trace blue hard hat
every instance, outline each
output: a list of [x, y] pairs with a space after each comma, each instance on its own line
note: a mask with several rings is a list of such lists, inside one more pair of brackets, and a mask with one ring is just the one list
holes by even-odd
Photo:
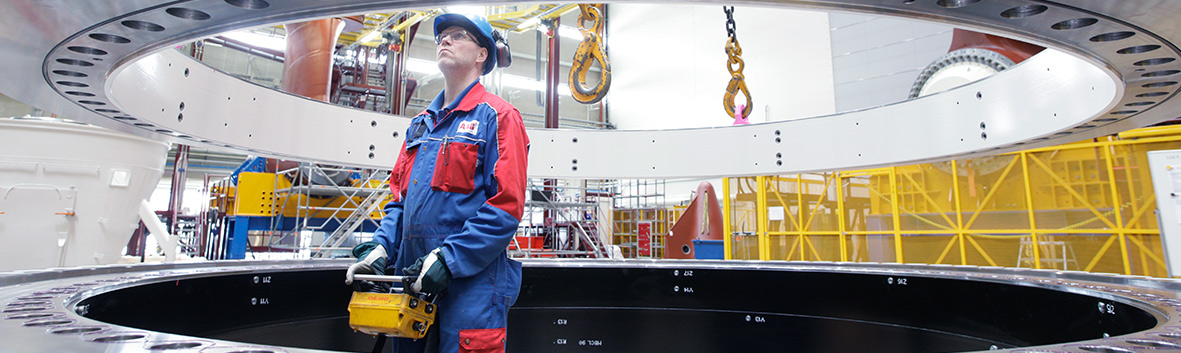
[[437, 16], [434, 23], [434, 32], [436, 36], [443, 30], [451, 26], [459, 26], [467, 30], [478, 37], [478, 44], [482, 47], [488, 50], [488, 59], [484, 62], [483, 74], [488, 74], [496, 66], [496, 62], [499, 55], [491, 24], [483, 16], [452, 13], [448, 13]]

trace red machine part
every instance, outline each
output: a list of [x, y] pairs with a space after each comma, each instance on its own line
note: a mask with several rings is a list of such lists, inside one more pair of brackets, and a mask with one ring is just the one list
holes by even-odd
[[693, 240], [724, 240], [723, 216], [722, 209], [712, 185], [707, 182], [701, 182], [697, 188], [696, 194], [683, 214], [671, 228], [666, 240], [664, 258], [687, 259], [695, 259]]
[[1021, 62], [1045, 49], [1044, 47], [1020, 41], [962, 29], [954, 29], [952, 41], [948, 52], [963, 49], [973, 48], [990, 50], [1001, 54], [1017, 63]]

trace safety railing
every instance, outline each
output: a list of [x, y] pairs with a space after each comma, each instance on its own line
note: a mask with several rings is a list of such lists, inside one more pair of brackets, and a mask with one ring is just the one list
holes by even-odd
[[726, 258], [731, 259], [918, 263], [1045, 268], [1155, 276], [1167, 276], [1160, 234], [1154, 213], [1155, 201], [1145, 152], [1181, 148], [1181, 128], [1153, 128], [1152, 133], [1132, 132], [1095, 140], [967, 160], [863, 170], [781, 176], [727, 178], [724, 184], [726, 225]]

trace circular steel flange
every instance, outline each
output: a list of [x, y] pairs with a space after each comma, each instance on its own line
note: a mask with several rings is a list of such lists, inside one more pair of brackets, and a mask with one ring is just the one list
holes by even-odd
[[974, 77], [964, 77], [967, 83], [1007, 69], [1015, 64], [1012, 60], [997, 52], [991, 50], [978, 48], [966, 48], [950, 52], [935, 60], [924, 69], [912, 85], [908, 98], [911, 99], [941, 91], [927, 87], [936, 76], [945, 70], [954, 69], [962, 65], [966, 65], [971, 68], [978, 68], [980, 72], [973, 72]]
[[[1181, 11], [1181, 2], [1154, 0], [1115, 4], [1104, 0], [1059, 2], [1020, 0], [920, 0], [887, 2], [864, 0], [795, 1], [755, 0], [744, 5], [869, 13], [943, 23], [1017, 39], [1051, 48], [1026, 62], [987, 79], [930, 97], [854, 112], [788, 121], [726, 128], [646, 131], [531, 130], [530, 175], [540, 177], [659, 177], [753, 175], [843, 169], [971, 157], [1092, 138], [1177, 117], [1181, 105], [1175, 101], [1181, 69], [1175, 42], [1181, 34], [1171, 15]], [[23, 35], [0, 38], [1, 72], [0, 92], [45, 109], [127, 132], [190, 144], [228, 147], [254, 154], [306, 159], [344, 165], [387, 167], [394, 163], [407, 119], [328, 105], [239, 81], [167, 47], [233, 29], [381, 10], [437, 6], [432, 1], [204, 0], [177, 1], [137, 0], [78, 3], [62, 0], [29, 2], [8, 0], [10, 10], [0, 14], [0, 28]], [[743, 143], [752, 153], [731, 154], [703, 141]], [[777, 153], [807, 150], [782, 162]], [[979, 123], [989, 124], [988, 139], [980, 138]], [[636, 158], [638, 149], [655, 158]], [[499, 1], [468, 1], [472, 4], [495, 4]], [[849, 143], [831, 144], [836, 137]], [[616, 158], [624, 153], [635, 158]]]
[[[997, 342], [1002, 350], [1016, 352], [1158, 351], [1181, 348], [1181, 282], [1167, 279], [1063, 271], [964, 266], [873, 264], [811, 262], [525, 260], [526, 285], [514, 310], [523, 310], [513, 325], [528, 326], [535, 337], [517, 339], [518, 344], [531, 340], [558, 352], [565, 347], [549, 346], [549, 332], [535, 331], [555, 326], [545, 314], [546, 304], [564, 299], [555, 290], [575, 298], [571, 303], [589, 304], [577, 295], [607, 298], [644, 298], [663, 312], [672, 313], [688, 303], [705, 303], [710, 311], [738, 321], [745, 314], [754, 325], [765, 316], [749, 305], [752, 298], [763, 298], [765, 307], [793, 308], [803, 313], [820, 305], [821, 297], [804, 304], [791, 299], [790, 292], [767, 290], [780, 287], [803, 298], [819, 291], [864, 299], [830, 307], [839, 309], [822, 315], [850, 315], [862, 310], [883, 323], [891, 319], [881, 314], [907, 315], [916, 306], [929, 309], [917, 315], [954, 317], [966, 311], [995, 313], [1022, 321], [1038, 322], [1036, 315], [1050, 314], [1086, 319], [1065, 322], [1092, 339], [1018, 348]], [[347, 287], [338, 282], [350, 260], [306, 260], [127, 265], [0, 273], [0, 303], [5, 303], [0, 332], [6, 337], [21, 337], [5, 343], [6, 352], [84, 351], [135, 352], [186, 349], [205, 352], [255, 351], [260, 352], [312, 352], [318, 350], [175, 334], [212, 318], [217, 328], [233, 323], [233, 331], [257, 333], [246, 321], [274, 327], [276, 317], [290, 315], [292, 310], [324, 311], [309, 304], [333, 302], [318, 294], [297, 303], [282, 303], [302, 294], [287, 289], [302, 287], [309, 291], [320, 291], [331, 282], [347, 293]], [[1029, 312], [1018, 301], [1047, 302], [1038, 293], [1058, 293], [1078, 303], [1076, 310], [1049, 313]], [[751, 276], [786, 275], [811, 281], [746, 283], [742, 292], [720, 290], [736, 286], [727, 280]], [[223, 296], [207, 303], [221, 307], [205, 307], [200, 304], [159, 302], [169, 298], [185, 299], [183, 295], [194, 288]], [[1134, 332], [1108, 332], [1101, 329], [1134, 312], [1149, 323]], [[825, 277], [841, 277], [877, 289], [851, 292]], [[131, 327], [90, 318], [132, 316], [149, 327]], [[931, 296], [964, 291], [987, 291], [988, 302], [972, 300], [969, 295], [941, 298]], [[1010, 324], [997, 322], [997, 327], [979, 335], [1023, 335]], [[210, 317], [170, 317], [164, 308], [199, 306], [185, 310]], [[608, 306], [596, 301], [591, 307], [606, 306], [595, 313], [640, 305], [629, 299]], [[1030, 332], [1063, 332], [1066, 327], [1025, 327]], [[112, 311], [120, 305], [159, 315]], [[232, 286], [201, 289], [199, 283], [236, 283]], [[975, 327], [976, 321], [948, 320], [956, 327]], [[340, 336], [318, 331], [302, 333], [340, 340]], [[579, 283], [554, 283], [556, 273]], [[144, 290], [171, 291], [171, 295], [144, 295]], [[287, 305], [277, 310], [265, 310], [265, 305]], [[894, 296], [875, 304], [870, 298]], [[911, 351], [906, 347], [892, 347], [887, 351]], [[832, 339], [845, 340], [847, 336], [831, 333]], [[130, 292], [113, 301], [109, 295]], [[1003, 297], [1008, 293], [1020, 293], [1020, 298]], [[605, 340], [618, 349], [622, 342]], [[44, 301], [49, 304], [7, 304]], [[288, 329], [281, 337], [292, 340]], [[691, 300], [700, 295], [711, 299]], [[557, 317], [570, 317], [558, 310]], [[986, 343], [978, 351], [991, 349]], [[616, 325], [608, 331], [622, 331]]]

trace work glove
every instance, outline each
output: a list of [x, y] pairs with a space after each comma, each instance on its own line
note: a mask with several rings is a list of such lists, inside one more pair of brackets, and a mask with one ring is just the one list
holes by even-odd
[[355, 263], [350, 265], [346, 272], [346, 278], [345, 283], [350, 285], [354, 283], [353, 279], [356, 274], [365, 274], [384, 275], [388, 256], [384, 246], [376, 242], [365, 242], [354, 247], [352, 251], [354, 256], [359, 260]]
[[425, 293], [433, 295], [439, 295], [445, 290], [447, 285], [452, 278], [452, 274], [447, 267], [444, 258], [444, 254], [441, 247], [433, 250], [426, 255], [417, 259], [413, 265], [402, 269], [403, 273], [408, 276], [415, 276], [407, 286], [411, 291]]

